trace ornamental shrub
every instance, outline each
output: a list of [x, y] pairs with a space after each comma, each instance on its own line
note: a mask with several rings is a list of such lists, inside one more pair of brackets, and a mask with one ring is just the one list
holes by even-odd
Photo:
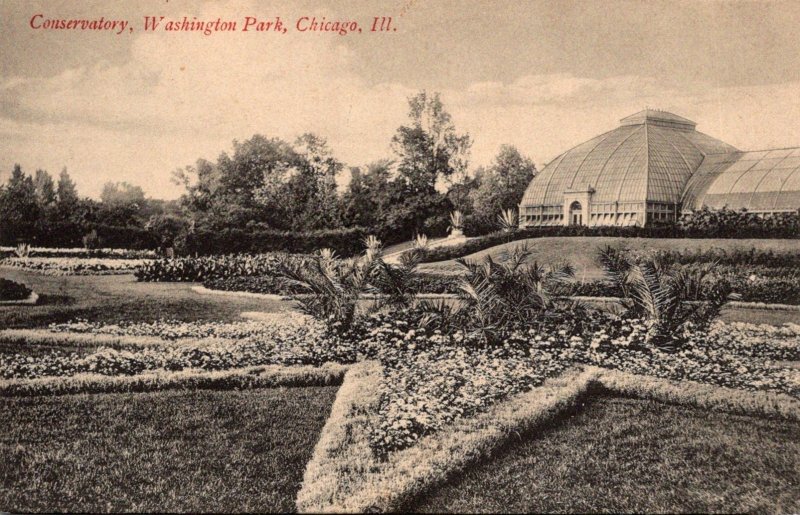
[[5, 301], [24, 300], [31, 294], [31, 290], [24, 285], [13, 281], [2, 278], [0, 278], [0, 301]]

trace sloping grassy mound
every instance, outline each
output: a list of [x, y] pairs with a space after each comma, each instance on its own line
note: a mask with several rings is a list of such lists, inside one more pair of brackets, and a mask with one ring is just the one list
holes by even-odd
[[510, 444], [491, 461], [467, 471], [452, 482], [420, 499], [410, 510], [425, 512], [797, 512], [800, 508], [800, 495], [796, 491], [797, 471], [800, 467], [800, 426], [797, 421], [780, 421], [733, 415], [646, 400], [601, 397], [554, 420], [549, 430]]
[[144, 394], [71, 395], [53, 398], [0, 399], [0, 416], [5, 422], [0, 444], [0, 510], [15, 512], [97, 512], [116, 511], [139, 512], [292, 512], [303, 473], [336, 394], [336, 387], [306, 387], [300, 388], [227, 391], [164, 392]]
[[[532, 252], [529, 261], [547, 264], [555, 264], [566, 260], [576, 267], [576, 277], [580, 280], [603, 279], [603, 272], [596, 260], [598, 248], [608, 246], [624, 246], [633, 250], [648, 250], [652, 249], [669, 250], [692, 250], [716, 248], [727, 250], [744, 249], [772, 250], [776, 252], [796, 251], [800, 253], [800, 240], [764, 239], [671, 239], [607, 237], [545, 237], [522, 240], [495, 246], [463, 257], [472, 260], [481, 260], [488, 255], [497, 260], [512, 247], [526, 243]], [[423, 272], [442, 273], [461, 271], [461, 267], [453, 260], [421, 264], [419, 270]]]

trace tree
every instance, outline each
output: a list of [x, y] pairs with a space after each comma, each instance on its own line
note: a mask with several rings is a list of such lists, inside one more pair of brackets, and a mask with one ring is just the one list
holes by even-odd
[[104, 185], [101, 195], [101, 203], [98, 216], [100, 221], [105, 225], [118, 226], [122, 227], [131, 226], [141, 227], [143, 221], [139, 219], [139, 215], [146, 202], [145, 196], [141, 187], [132, 185], [125, 182], [109, 182]]
[[449, 114], [444, 108], [438, 93], [430, 95], [423, 91], [408, 99], [410, 124], [399, 128], [392, 140], [392, 146], [399, 159], [399, 171], [414, 191], [433, 190], [438, 180], [448, 180], [455, 174], [463, 173], [467, 168], [470, 148], [472, 143], [468, 134], [458, 134]]
[[37, 202], [35, 186], [31, 177], [24, 174], [19, 164], [15, 164], [7, 185], [0, 196], [0, 239], [5, 243], [16, 243], [22, 241], [30, 242], [35, 236], [35, 230], [39, 215], [39, 206]]
[[136, 206], [137, 208], [144, 204], [145, 196], [141, 187], [132, 185], [126, 182], [109, 182], [104, 185], [101, 195], [101, 202], [107, 205], [122, 206]]
[[192, 214], [199, 228], [213, 230], [237, 227], [269, 228], [301, 231], [337, 227], [341, 226], [340, 208], [336, 190], [336, 175], [344, 167], [333, 155], [324, 138], [311, 134], [304, 134], [292, 145], [280, 139], [256, 135], [243, 142], [234, 141], [232, 154], [222, 153], [215, 163], [200, 159], [194, 167], [187, 167], [174, 173], [174, 180], [187, 188], [182, 203]]
[[516, 209], [522, 198], [526, 189], [537, 172], [535, 165], [531, 159], [522, 155], [514, 146], [503, 145], [491, 166], [481, 174], [480, 186], [471, 193], [471, 197], [475, 213], [479, 218], [494, 219], [501, 212], [507, 209]]
[[430, 95], [423, 91], [409, 98], [409, 124], [399, 127], [392, 141], [392, 147], [398, 158], [398, 177], [392, 181], [389, 191], [390, 203], [386, 212], [382, 215], [384, 227], [392, 236], [384, 235], [387, 241], [413, 237], [414, 233], [443, 233], [447, 230], [449, 211], [453, 209], [451, 202], [437, 190], [437, 185], [463, 175], [467, 168], [471, 141], [469, 135], [457, 133], [449, 113], [445, 110], [438, 93]]
[[33, 180], [36, 197], [40, 207], [44, 208], [53, 204], [56, 202], [56, 194], [54, 181], [48, 172], [40, 169], [38, 169]]
[[366, 166], [366, 170], [356, 167], [351, 167], [351, 180], [341, 200], [343, 221], [347, 226], [362, 226], [377, 229], [382, 216], [389, 206], [389, 185], [393, 163], [389, 160], [380, 160]]
[[302, 157], [300, 179], [305, 186], [311, 190], [303, 214], [303, 228], [308, 229], [337, 228], [341, 226], [341, 213], [336, 188], [336, 177], [343, 168], [343, 164], [334, 157], [325, 139], [311, 133], [306, 133], [299, 137], [295, 143], [296, 152]]
[[458, 181], [453, 183], [447, 192], [447, 196], [455, 209], [466, 215], [471, 215], [474, 211], [474, 193], [481, 185], [485, 170], [481, 167], [476, 170], [472, 175], [465, 175]]
[[74, 206], [79, 199], [75, 184], [69, 175], [66, 167], [64, 167], [60, 173], [57, 188], [57, 201], [60, 207]]

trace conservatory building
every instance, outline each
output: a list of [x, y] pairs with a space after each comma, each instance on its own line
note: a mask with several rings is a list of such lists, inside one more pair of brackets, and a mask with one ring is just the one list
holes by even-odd
[[742, 209], [758, 213], [788, 212], [800, 209], [800, 147], [746, 152], [697, 131], [695, 122], [669, 112], [647, 109], [622, 119], [619, 127], [598, 136], [567, 151], [550, 162], [530, 183], [519, 206], [521, 226], [587, 225], [645, 226], [650, 224], [675, 221], [680, 213], [704, 207]]

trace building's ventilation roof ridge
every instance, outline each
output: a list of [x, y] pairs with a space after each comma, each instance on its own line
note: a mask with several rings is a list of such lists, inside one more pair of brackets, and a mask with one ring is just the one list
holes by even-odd
[[679, 129], [690, 130], [694, 130], [696, 126], [695, 122], [670, 112], [649, 108], [643, 110], [621, 119], [620, 122], [621, 126], [649, 124], [662, 126]]

